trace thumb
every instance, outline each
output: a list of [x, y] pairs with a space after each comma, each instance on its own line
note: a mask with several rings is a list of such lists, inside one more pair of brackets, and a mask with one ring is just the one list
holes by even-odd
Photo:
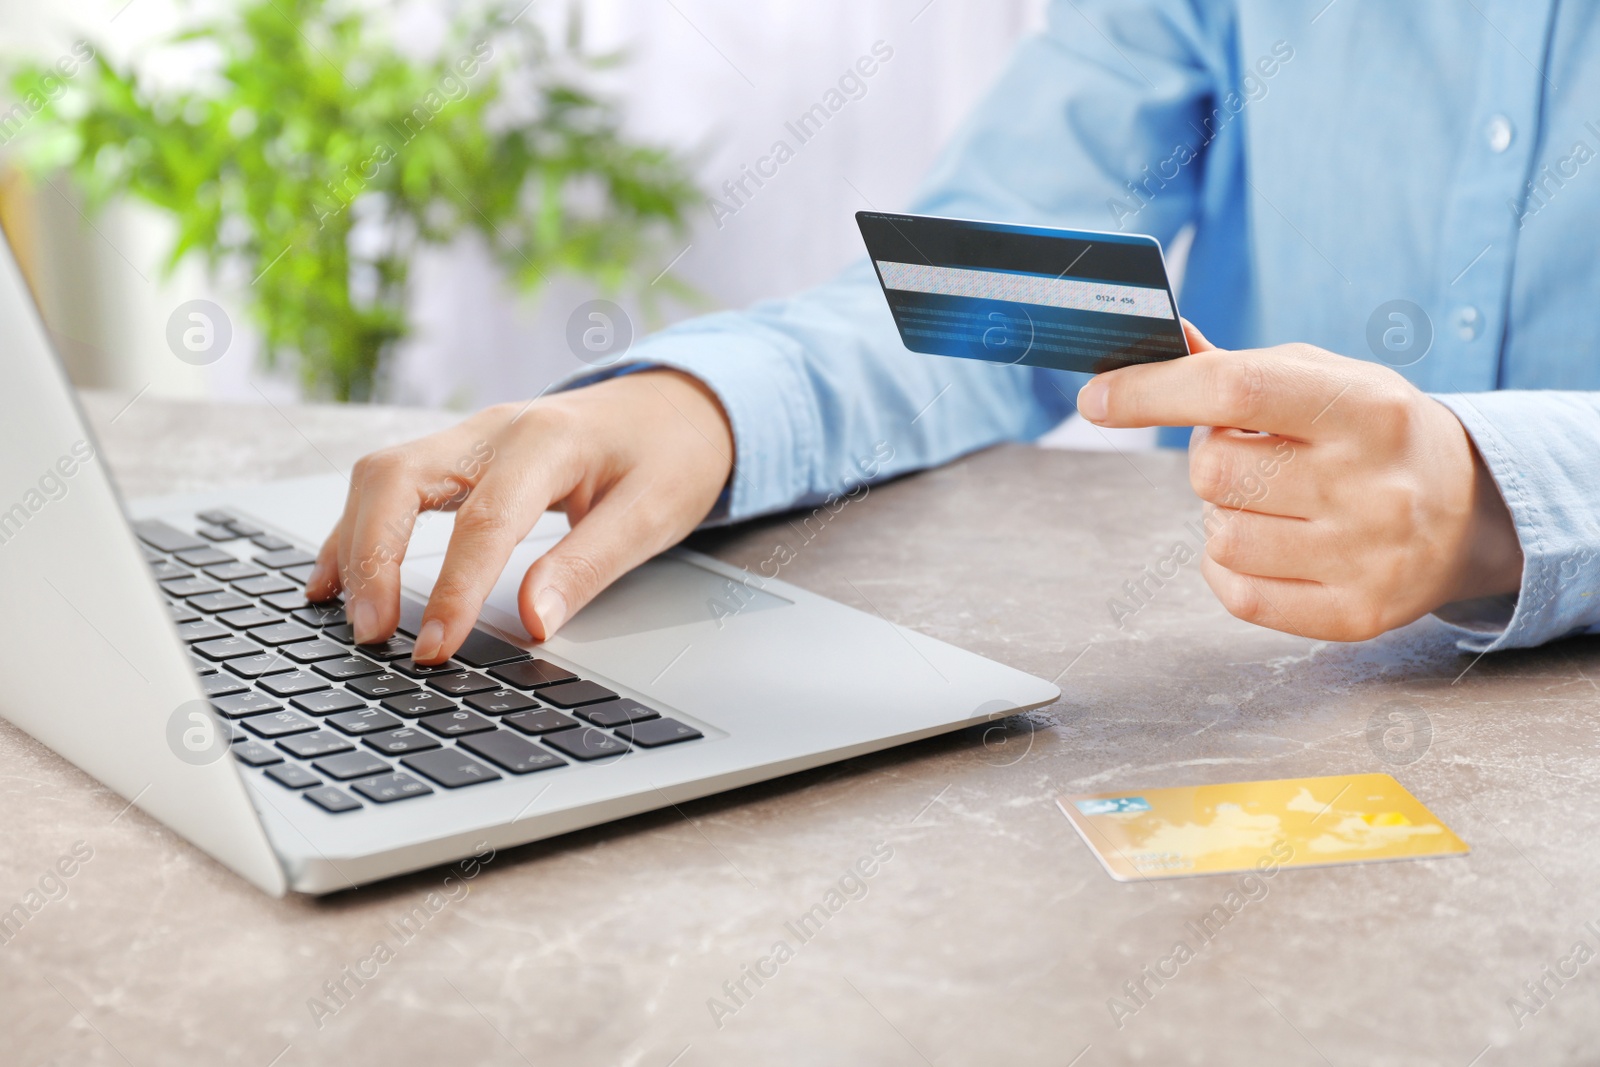
[[1190, 354], [1194, 354], [1215, 349], [1217, 347], [1209, 342], [1197, 327], [1187, 320], [1183, 318], [1182, 325]]
[[668, 531], [641, 519], [642, 514], [628, 515], [629, 510], [649, 488], [631, 494], [614, 491], [606, 494], [561, 540], [527, 570], [519, 590], [518, 603], [520, 619], [536, 641], [548, 640], [561, 626], [620, 576], [669, 546]]

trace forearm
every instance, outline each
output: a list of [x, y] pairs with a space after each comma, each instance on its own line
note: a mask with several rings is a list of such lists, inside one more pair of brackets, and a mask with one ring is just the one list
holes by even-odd
[[[1001, 440], [1034, 437], [1056, 423], [1070, 409], [1071, 381], [1057, 387], [1031, 369], [920, 355], [904, 349], [870, 267], [863, 262], [832, 282], [792, 298], [760, 304], [748, 310], [696, 318], [653, 336], [632, 352], [629, 366], [663, 366], [681, 370], [704, 382], [720, 402], [732, 429], [737, 455], [733, 479], [712, 521], [730, 521], [825, 499], [859, 484], [930, 466]], [[569, 385], [583, 384], [617, 372], [575, 378]]]

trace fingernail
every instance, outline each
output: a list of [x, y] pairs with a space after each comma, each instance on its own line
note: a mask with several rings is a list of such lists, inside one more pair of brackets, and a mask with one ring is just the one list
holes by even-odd
[[568, 608], [566, 599], [560, 590], [553, 587], [546, 587], [536, 596], [534, 604], [535, 612], [543, 624], [546, 638], [554, 633], [564, 622]]
[[1101, 378], [1094, 378], [1079, 391], [1076, 402], [1077, 409], [1084, 418], [1093, 423], [1100, 423], [1107, 418], [1107, 399], [1109, 387]]
[[413, 655], [416, 661], [430, 662], [438, 658], [444, 636], [444, 626], [439, 620], [428, 620], [422, 627], [416, 638]]
[[356, 641], [360, 644], [371, 643], [377, 639], [377, 613], [375, 607], [368, 601], [362, 600], [355, 603], [350, 610], [350, 616]]

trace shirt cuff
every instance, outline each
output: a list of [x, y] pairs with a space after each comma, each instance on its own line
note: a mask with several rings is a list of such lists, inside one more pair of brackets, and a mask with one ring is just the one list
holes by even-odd
[[1513, 443], [1530, 424], [1538, 424], [1538, 410], [1525, 394], [1450, 394], [1433, 396], [1460, 420], [1487, 466], [1512, 517], [1525, 562], [1517, 595], [1496, 596], [1446, 605], [1433, 613], [1456, 634], [1459, 649], [1480, 654], [1509, 648], [1532, 647], [1586, 629], [1562, 601], [1561, 590], [1563, 571], [1572, 569], [1575, 557], [1586, 554], [1569, 536], [1559, 535], [1563, 517], [1551, 514], [1551, 498], [1559, 488], [1546, 482], [1544, 466], [1556, 457], [1528, 454]]
[[812, 391], [800, 371], [800, 362], [729, 312], [700, 318], [647, 338], [631, 351], [626, 362], [610, 368], [577, 371], [552, 386], [551, 392], [573, 389], [644, 370], [668, 368], [687, 373], [705, 384], [719, 400], [730, 422], [735, 447], [734, 468], [730, 483], [703, 525], [720, 525], [787, 508], [805, 493], [811, 460], [819, 451], [816, 414], [810, 399]]

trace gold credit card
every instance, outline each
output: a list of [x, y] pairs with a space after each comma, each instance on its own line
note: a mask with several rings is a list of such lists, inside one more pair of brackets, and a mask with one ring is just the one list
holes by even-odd
[[1057, 798], [1059, 806], [1114, 879], [1128, 881], [1217, 873], [1468, 854], [1470, 848], [1389, 774], [1359, 774], [1070, 795]]

